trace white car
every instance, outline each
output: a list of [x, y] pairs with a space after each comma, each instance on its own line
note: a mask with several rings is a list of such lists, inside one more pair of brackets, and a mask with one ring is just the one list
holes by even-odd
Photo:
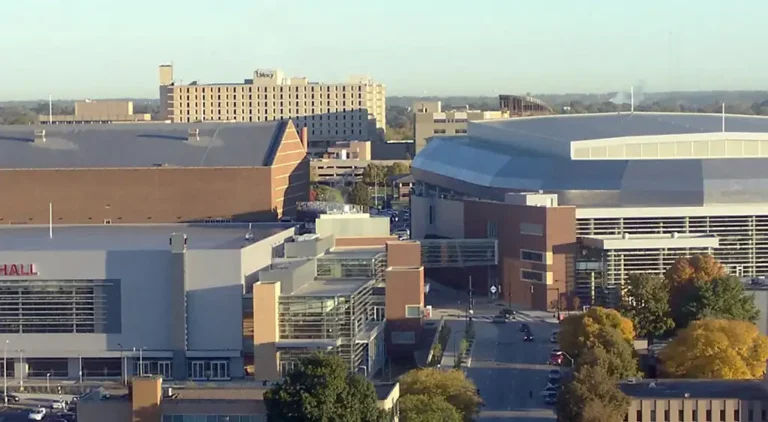
[[46, 414], [46, 409], [41, 407], [41, 408], [32, 409], [29, 414], [28, 416], [28, 420], [42, 421], [44, 418]]
[[50, 403], [50, 408], [54, 410], [65, 410], [67, 407], [67, 402], [62, 400], [57, 400]]

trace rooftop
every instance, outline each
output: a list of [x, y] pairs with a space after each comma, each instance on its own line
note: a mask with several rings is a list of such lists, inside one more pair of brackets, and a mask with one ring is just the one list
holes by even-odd
[[[169, 239], [172, 233], [183, 233], [187, 235], [187, 249], [241, 249], [253, 243], [246, 241], [244, 237], [248, 229], [248, 224], [179, 224], [157, 225], [95, 225], [69, 225], [53, 226], [53, 237], [49, 239], [49, 227], [34, 225], [10, 225], [0, 226], [0, 250], [28, 251], [97, 250], [169, 250]], [[293, 228], [291, 224], [259, 223], [251, 226], [255, 242]]]
[[[160, 123], [102, 124], [27, 126], [17, 125], [0, 127], [0, 169], [96, 168], [120, 168], [173, 166], [184, 167], [239, 167], [268, 166], [272, 159], [273, 149], [284, 129], [284, 123], [276, 121], [257, 123], [200, 123], [180, 124]], [[45, 130], [45, 142], [35, 142], [35, 130]], [[189, 129], [198, 129], [198, 140], [188, 141]]]
[[305, 284], [292, 293], [291, 296], [307, 296], [322, 297], [345, 296], [350, 296], [359, 290], [368, 283], [373, 283], [373, 280], [366, 278], [336, 278], [332, 279], [316, 279]]
[[[745, 400], [763, 400], [768, 399], [768, 390], [763, 380], [741, 380], [677, 379], [661, 379], [659, 380], [642, 380], [635, 383], [623, 382], [619, 384], [620, 389], [630, 397], [643, 399], [648, 398], [733, 398]], [[651, 387], [654, 382], [655, 386]]]
[[[515, 118], [478, 122], [475, 124], [502, 130], [510, 134], [533, 141], [553, 141], [568, 142], [584, 140], [624, 137], [708, 133], [722, 132], [722, 114], [686, 113], [667, 113], [635, 112], [633, 113], [611, 113], [543, 116]], [[726, 132], [768, 133], [768, 117], [736, 115], [726, 115]]]
[[386, 252], [386, 247], [382, 246], [357, 246], [355, 247], [335, 247], [327, 252], [319, 258], [320, 260], [325, 259], [372, 259], [382, 253]]

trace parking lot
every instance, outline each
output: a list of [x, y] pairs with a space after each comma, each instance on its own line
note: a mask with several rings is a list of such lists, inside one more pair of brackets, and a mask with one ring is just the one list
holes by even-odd
[[46, 408], [45, 416], [40, 420], [47, 421], [52, 421], [65, 420], [69, 422], [74, 421], [74, 409], [52, 409], [51, 404], [56, 401], [63, 400], [67, 402], [72, 402], [74, 396], [67, 395], [27, 394], [16, 394], [19, 398], [19, 402], [10, 401], [6, 408], [0, 400], [0, 422], [28, 421], [30, 412], [34, 409], [42, 407]]

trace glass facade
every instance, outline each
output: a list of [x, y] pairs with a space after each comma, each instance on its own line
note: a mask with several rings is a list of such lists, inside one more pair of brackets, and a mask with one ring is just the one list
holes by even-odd
[[422, 262], [425, 267], [435, 268], [438, 267], [455, 267], [495, 265], [498, 263], [497, 250], [497, 240], [493, 239], [420, 239], [422, 247]]
[[0, 333], [9, 334], [36, 333], [120, 333], [120, 280], [0, 280]]

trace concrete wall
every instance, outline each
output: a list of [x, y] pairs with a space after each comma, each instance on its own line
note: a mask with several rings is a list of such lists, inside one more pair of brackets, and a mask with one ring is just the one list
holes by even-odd
[[[171, 251], [32, 251], [20, 252], [8, 251], [3, 253], [3, 259], [12, 262], [34, 263], [39, 274], [38, 279], [66, 280], [87, 279], [120, 279], [122, 317], [120, 334], [0, 334], [0, 342], [7, 340], [13, 349], [23, 349], [26, 357], [75, 357], [81, 353], [85, 356], [101, 356], [105, 350], [114, 350], [117, 357], [119, 352], [118, 342], [127, 348], [144, 346], [149, 350], [171, 350], [170, 327], [166, 305], [169, 301], [169, 285], [164, 278], [170, 273]], [[13, 279], [5, 276], [3, 280]]]
[[188, 346], [189, 350], [242, 350], [242, 314], [243, 276], [240, 264], [241, 252], [237, 250], [189, 250], [187, 260], [188, 287], [187, 294]]
[[[428, 236], [434, 236], [452, 238], [464, 238], [464, 224], [465, 214], [463, 201], [450, 200], [431, 197], [425, 197], [413, 196], [411, 199], [411, 238], [416, 239], [422, 239]], [[431, 207], [432, 219], [430, 225], [430, 209]]]
[[333, 234], [337, 237], [384, 237], [390, 235], [390, 220], [385, 217], [368, 216], [367, 214], [343, 214], [341, 215], [321, 215], [315, 222], [317, 234], [323, 237]]
[[273, 250], [295, 234], [295, 229], [291, 227], [282, 232], [257, 242], [245, 248], [241, 249], [241, 266], [245, 284], [244, 291], [249, 292], [253, 283], [258, 281], [258, 272], [271, 264], [273, 256]]
[[754, 294], [755, 299], [754, 300], [756, 306], [760, 313], [756, 324], [763, 335], [768, 335], [768, 289], [748, 289], [746, 294]]

